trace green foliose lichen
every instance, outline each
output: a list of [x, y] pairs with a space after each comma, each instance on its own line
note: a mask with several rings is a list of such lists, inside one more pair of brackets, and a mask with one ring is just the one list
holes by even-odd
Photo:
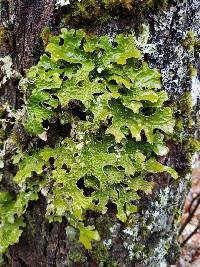
[[22, 192], [18, 194], [16, 198], [13, 198], [8, 192], [2, 191], [0, 193], [0, 217], [1, 221], [0, 230], [0, 253], [1, 253], [5, 252], [8, 246], [18, 242], [20, 236], [22, 232], [22, 228], [26, 225], [23, 219], [23, 215], [25, 212], [28, 205], [29, 201], [38, 199], [38, 197], [36, 193], [30, 191], [26, 193], [27, 192]]
[[[168, 172], [173, 178], [177, 178], [177, 173], [171, 167], [163, 165], [156, 160], [157, 155], [166, 155], [168, 151], [165, 142], [165, 134], [172, 134], [174, 125], [171, 109], [163, 104], [167, 99], [167, 93], [161, 90], [161, 76], [158, 70], [149, 68], [148, 64], [141, 60], [141, 54], [136, 46], [135, 37], [131, 35], [118, 34], [112, 43], [107, 36], [88, 35], [82, 30], [72, 30], [62, 29], [60, 35], [51, 37], [37, 65], [28, 70], [25, 78], [21, 80], [21, 84], [26, 92], [26, 104], [27, 116], [24, 122], [25, 129], [33, 137], [37, 136], [48, 142], [48, 137], [51, 130], [50, 125], [56, 120], [63, 121], [62, 114], [66, 113], [64, 121], [71, 125], [70, 137], [60, 137], [53, 146], [46, 145], [41, 148], [34, 146], [27, 151], [18, 153], [14, 158], [14, 163], [19, 165], [19, 170], [14, 178], [15, 183], [21, 188], [18, 198], [26, 192], [31, 192], [35, 197], [39, 191], [46, 197], [48, 203], [46, 213], [50, 221], [61, 221], [65, 216], [71, 225], [79, 230], [79, 239], [86, 249], [92, 249], [92, 241], [100, 241], [99, 233], [93, 224], [87, 224], [86, 212], [91, 211], [106, 214], [110, 202], [116, 207], [116, 217], [122, 222], [126, 222], [129, 216], [137, 210], [137, 206], [133, 204], [133, 199], [137, 204], [139, 200], [138, 190], [142, 190], [147, 194], [151, 193], [154, 183], [146, 180], [147, 174]], [[5, 250], [9, 243], [3, 244], [0, 238], [1, 247]], [[23, 207], [27, 205], [30, 199], [26, 198]], [[26, 208], [18, 214], [22, 216]], [[4, 212], [0, 220], [5, 220]], [[1, 229], [7, 226], [3, 224]]]

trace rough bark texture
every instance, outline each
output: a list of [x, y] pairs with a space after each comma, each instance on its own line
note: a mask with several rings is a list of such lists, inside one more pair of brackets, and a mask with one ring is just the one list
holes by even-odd
[[[18, 244], [12, 246], [6, 254], [4, 267], [36, 267], [92, 266], [114, 266], [124, 267], [135, 266], [150, 266], [154, 267], [174, 265], [179, 255], [179, 247], [177, 241], [180, 211], [188, 188], [189, 175], [185, 175], [184, 170], [189, 166], [182, 146], [169, 142], [170, 152], [167, 158], [160, 159], [164, 163], [168, 163], [178, 171], [181, 177], [179, 181], [175, 182], [170, 180], [168, 175], [161, 175], [153, 195], [149, 197], [144, 197], [140, 205], [140, 212], [133, 217], [133, 222], [128, 226], [120, 225], [111, 211], [107, 215], [98, 217], [88, 213], [88, 221], [95, 221], [104, 241], [95, 244], [93, 251], [87, 251], [78, 243], [71, 239], [65, 229], [67, 222], [49, 224], [45, 217], [45, 200], [41, 197], [39, 201], [30, 204], [26, 216], [27, 226], [22, 235]], [[150, 38], [149, 43], [153, 44], [155, 48], [151, 55], [145, 53], [144, 58], [154, 65], [160, 68], [162, 75], [164, 89], [170, 94], [169, 104], [180, 101], [184, 92], [194, 91], [193, 84], [188, 78], [188, 64], [193, 64], [198, 68], [199, 59], [198, 54], [190, 53], [185, 49], [181, 43], [187, 31], [192, 31], [198, 36], [200, 25], [200, 0], [184, 1], [170, 1], [169, 6], [165, 11], [161, 9], [152, 9], [140, 17], [140, 22], [150, 25]], [[39, 0], [35, 1], [25, 0], [0, 1], [0, 23], [7, 31], [6, 41], [0, 48], [1, 57], [8, 55], [12, 56], [14, 70], [23, 74], [23, 69], [28, 68], [34, 64], [43, 50], [39, 35], [44, 26], [48, 25], [52, 26], [54, 30], [58, 28], [63, 15], [54, 9], [54, 0]], [[133, 30], [139, 25], [135, 15], [127, 13], [115, 16], [110, 22], [92, 27], [84, 24], [85, 28], [98, 34], [107, 33], [112, 36], [120, 32]], [[16, 78], [12, 76], [3, 85], [0, 93], [2, 101], [7, 101], [12, 107], [19, 108], [21, 103]], [[4, 187], [11, 189], [12, 185], [8, 180], [9, 174], [15, 171], [9, 164], [4, 171]], [[185, 136], [188, 136], [188, 129], [185, 129]], [[194, 109], [194, 117], [198, 110]], [[193, 95], [194, 101], [198, 95]], [[109, 232], [109, 225], [113, 228]], [[185, 114], [185, 120], [189, 119]]]

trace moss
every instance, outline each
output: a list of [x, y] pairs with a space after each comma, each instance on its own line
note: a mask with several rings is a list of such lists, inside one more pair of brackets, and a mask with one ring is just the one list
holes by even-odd
[[95, 223], [98, 230], [103, 240], [109, 238], [110, 234], [110, 228], [112, 228], [114, 223], [113, 219], [109, 215], [108, 213], [107, 215], [98, 217]]
[[197, 71], [195, 67], [191, 64], [189, 64], [188, 69], [188, 75], [191, 80], [195, 77], [196, 77], [197, 73]]
[[[74, 263], [76, 264], [87, 264], [87, 258], [81, 251], [69, 250], [69, 251], [67, 255], [66, 264], [67, 264], [66, 266], [70, 267], [75, 266]], [[84, 265], [86, 266], [88, 265]]]
[[167, 252], [169, 251], [170, 247], [170, 242], [168, 242], [165, 244], [165, 248]]
[[166, 257], [167, 261], [170, 265], [174, 265], [175, 264], [179, 261], [180, 257], [180, 246], [176, 240], [175, 242], [173, 242], [167, 250], [168, 250], [167, 256]]
[[185, 168], [182, 172], [182, 174], [186, 174], [185, 175], [192, 172], [191, 163], [192, 165], [193, 156], [195, 153], [200, 151], [200, 142], [192, 137], [191, 133], [188, 137], [183, 140], [182, 149], [182, 150], [184, 157], [185, 161], [186, 159], [187, 164]]
[[187, 124], [189, 130], [190, 128], [192, 131], [193, 127], [193, 120], [191, 116], [188, 118]]
[[188, 31], [185, 38], [182, 42], [182, 45], [189, 51], [193, 50], [195, 43], [195, 37], [193, 32], [192, 31]]
[[126, 223], [123, 228], [123, 232], [125, 237], [125, 240], [123, 244], [126, 249], [128, 253], [128, 257], [130, 260], [137, 261], [137, 259], [141, 258], [141, 256], [144, 260], [148, 258], [151, 252], [151, 249], [147, 246], [145, 242], [150, 238], [151, 234], [152, 220], [147, 221], [147, 219], [143, 216], [133, 216], [135, 215], [131, 216], [136, 218], [130, 223]]
[[[64, 17], [64, 24], [69, 26], [69, 25], [73, 27], [82, 25], [86, 24], [88, 29], [88, 22], [92, 22], [93, 26], [100, 23], [101, 24], [107, 22], [120, 13], [128, 16], [133, 14], [139, 18], [146, 12], [151, 9], [160, 9], [158, 8], [166, 9], [168, 5], [168, 0], [143, 0], [145, 1], [137, 0], [97, 0], [99, 1], [93, 0], [84, 0], [80, 1], [75, 1], [71, 3], [67, 4], [67, 13]], [[61, 7], [64, 9], [66, 7]]]
[[[141, 13], [148, 11], [149, 9], [156, 8], [166, 9], [168, 5], [168, 0], [145, 0], [143, 1], [134, 0], [130, 1], [131, 3], [132, 9], [134, 9], [134, 12], [137, 12], [139, 8], [139, 12], [143, 12]], [[116, 2], [119, 1], [121, 0], [116, 0]]]
[[11, 43], [9, 36], [8, 28], [7, 30], [4, 26], [0, 26], [0, 42], [1, 52], [5, 51], [5, 52], [7, 51], [8, 52], [12, 46]]
[[193, 154], [200, 151], [200, 141], [197, 140], [193, 138], [189, 138], [188, 141], [185, 146], [185, 150], [188, 152], [186, 153]]
[[99, 263], [101, 267], [102, 266], [116, 266], [118, 265], [113, 265], [109, 258], [109, 254], [108, 249], [103, 243], [103, 242], [99, 243], [98, 243], [91, 253], [91, 257], [95, 260], [94, 261]]
[[182, 216], [182, 211], [180, 207], [179, 208], [175, 207], [173, 211], [174, 217], [174, 223], [177, 223], [175, 224], [180, 225]]
[[179, 118], [177, 118], [175, 126], [175, 130], [178, 134], [182, 132], [183, 130], [183, 120], [180, 116]]
[[200, 36], [199, 33], [195, 39], [195, 48], [194, 46], [195, 53], [199, 53], [200, 51]]
[[181, 112], [181, 115], [184, 116], [189, 117], [191, 115], [192, 107], [192, 100], [191, 93], [189, 92], [185, 92], [181, 97], [180, 101], [179, 108]]
[[77, 25], [82, 24], [85, 22], [87, 23], [89, 21], [93, 22], [94, 24], [99, 23], [101, 24], [107, 22], [111, 19], [111, 16], [109, 10], [104, 7], [101, 2], [102, 1], [90, 0], [84, 0], [82, 1], [75, 1], [70, 7], [70, 9], [68, 6], [68, 12], [69, 13], [64, 16], [64, 24], [73, 26]]
[[47, 26], [45, 26], [42, 30], [40, 34], [40, 36], [43, 42], [44, 47], [46, 47], [46, 46], [48, 43], [49, 39], [51, 35], [51, 31], [49, 27]]
[[6, 113], [5, 109], [2, 105], [0, 108], [0, 119], [4, 118]]
[[174, 140], [177, 143], [182, 142], [183, 136], [184, 126], [184, 122], [182, 116], [178, 116], [175, 121], [174, 133], [172, 137], [171, 135], [170, 138]]
[[180, 143], [183, 141], [184, 135], [183, 135], [185, 128], [190, 129], [192, 129], [193, 125], [193, 122], [191, 117], [192, 107], [192, 98], [190, 92], [185, 92], [183, 94], [178, 102], [171, 105], [172, 110], [173, 109], [175, 116], [175, 124], [174, 131], [173, 135], [170, 135], [170, 138], [176, 141], [176, 143]]
[[182, 170], [182, 175], [186, 174], [190, 172], [191, 172], [191, 167], [190, 167], [192, 159], [192, 155], [199, 149], [198, 146], [198, 141], [197, 141], [192, 138], [193, 126], [193, 121], [191, 115], [192, 109], [193, 103], [192, 105], [192, 100], [191, 93], [189, 92], [185, 92], [177, 103], [172, 105], [172, 109], [174, 110], [175, 116], [176, 117], [174, 131], [173, 135], [169, 135], [169, 139], [174, 140], [176, 144], [181, 144], [183, 153], [183, 155], [185, 162], [185, 168], [186, 169]]
[[6, 31], [4, 27], [2, 26], [0, 26], [0, 42], [1, 44], [5, 42], [7, 38], [6, 35]]
[[2, 129], [0, 129], [0, 139], [4, 138], [6, 135], [5, 131]]
[[[189, 192], [192, 186], [192, 179], [188, 180], [188, 181], [186, 185], [186, 191]], [[192, 170], [188, 173], [190, 173], [191, 176]]]

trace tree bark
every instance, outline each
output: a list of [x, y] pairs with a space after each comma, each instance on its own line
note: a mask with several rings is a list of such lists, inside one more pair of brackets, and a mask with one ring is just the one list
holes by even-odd
[[[174, 265], [179, 258], [178, 230], [180, 226], [180, 216], [191, 176], [187, 172], [191, 164], [188, 159], [184, 144], [169, 141], [170, 152], [166, 157], [160, 158], [160, 162], [171, 165], [179, 174], [180, 178], [177, 182], [173, 180], [166, 174], [160, 175], [152, 196], [143, 196], [138, 213], [134, 216], [132, 226], [128, 227], [119, 223], [111, 210], [108, 214], [93, 217], [92, 214], [88, 214], [88, 221], [94, 220], [102, 237], [102, 241], [96, 243], [91, 251], [85, 250], [82, 245], [69, 238], [66, 228], [68, 224], [66, 220], [61, 223], [49, 223], [45, 217], [45, 199], [41, 196], [39, 200], [30, 204], [25, 216], [27, 225], [18, 244], [12, 245], [4, 256], [4, 262], [1, 266], [12, 267], [55, 267], [103, 266], [114, 267], [149, 266], [153, 267]], [[12, 59], [12, 67], [13, 73], [3, 82], [6, 72], [1, 68], [1, 99], [2, 103], [8, 102], [9, 106], [19, 110], [21, 106], [21, 96], [18, 90], [18, 84], [17, 73], [23, 74], [25, 69], [30, 67], [36, 63], [43, 51], [43, 46], [40, 34], [44, 26], [49, 26], [53, 32], [57, 32], [62, 25], [79, 28], [84, 28], [97, 34], [108, 34], [112, 36], [122, 32], [138, 31], [139, 27], [142, 23], [150, 25], [150, 35], [149, 42], [154, 48], [154, 52], [149, 54], [144, 51], [144, 59], [148, 61], [151, 66], [156, 66], [161, 70], [163, 89], [167, 91], [170, 97], [168, 105], [181, 102], [185, 92], [191, 93], [193, 98], [193, 109], [192, 118], [196, 123], [198, 112], [198, 95], [196, 82], [188, 77], [188, 67], [191, 63], [198, 70], [197, 78], [200, 77], [199, 66], [200, 59], [198, 49], [189, 51], [184, 47], [182, 42], [188, 31], [192, 31], [196, 37], [200, 35], [200, 1], [196, 0], [170, 1], [166, 9], [155, 7], [138, 15], [137, 12], [121, 11], [121, 6], [108, 22], [90, 24], [90, 21], [85, 20], [70, 22], [66, 25], [63, 19], [67, 11], [64, 7], [58, 10], [54, 8], [55, 0], [38, 0], [34, 1], [26, 0], [2, 0], [0, 4], [0, 29], [4, 30], [5, 34], [3, 42], [0, 38], [0, 63], [8, 54]], [[4, 155], [5, 165], [2, 182], [4, 187], [10, 191], [14, 191], [11, 178], [15, 170], [8, 160], [11, 148], [7, 146], [7, 151]], [[188, 136], [195, 134], [193, 128], [189, 129], [187, 124], [190, 114], [181, 114], [185, 123], [183, 135], [186, 143]], [[175, 117], [180, 115], [176, 110]], [[197, 136], [198, 130], [194, 129]], [[11, 123], [11, 128], [15, 125]]]

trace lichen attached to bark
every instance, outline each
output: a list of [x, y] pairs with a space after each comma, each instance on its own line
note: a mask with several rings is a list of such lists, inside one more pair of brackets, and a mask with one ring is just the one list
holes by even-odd
[[[58, 138], [52, 146], [47, 145], [39, 149], [33, 146], [25, 153], [19, 148], [13, 159], [15, 164], [19, 164], [19, 170], [14, 178], [15, 183], [20, 187], [17, 197], [22, 200], [23, 212], [17, 215], [20, 219], [26, 209], [28, 202], [34, 198], [20, 197], [25, 193], [36, 198], [39, 191], [45, 196], [48, 204], [46, 214], [50, 221], [62, 221], [62, 217], [66, 217], [72, 226], [79, 229], [80, 234], [79, 241], [88, 249], [92, 248], [91, 241], [100, 241], [100, 236], [94, 225], [86, 224], [85, 215], [88, 210], [105, 214], [110, 201], [116, 208], [116, 217], [122, 222], [126, 222], [128, 217], [137, 210], [136, 205], [140, 198], [137, 192], [142, 189], [146, 194], [151, 193], [154, 183], [146, 180], [147, 174], [168, 172], [173, 178], [177, 178], [177, 173], [171, 168], [160, 163], [156, 160], [157, 155], [163, 156], [167, 154], [168, 150], [165, 144], [165, 134], [173, 133], [174, 122], [171, 109], [162, 105], [167, 99], [167, 94], [161, 90], [160, 73], [155, 69], [151, 69], [146, 63], [141, 60], [141, 54], [137, 47], [134, 35], [118, 34], [112, 43], [107, 36], [86, 35], [85, 31], [61, 29], [61, 35], [51, 37], [45, 49], [46, 53], [42, 55], [37, 65], [28, 70], [25, 78], [21, 80], [21, 86], [26, 95], [26, 103], [27, 117], [23, 119], [25, 128], [30, 135], [38, 137], [47, 142], [52, 123], [59, 120], [61, 124], [67, 125], [68, 132]], [[6, 230], [2, 226], [0, 234], [5, 235]], [[13, 206], [17, 204], [10, 199], [9, 205]], [[3, 251], [8, 244], [1, 244]], [[5, 210], [10, 211], [6, 205]], [[5, 216], [3, 212], [2, 221]]]

